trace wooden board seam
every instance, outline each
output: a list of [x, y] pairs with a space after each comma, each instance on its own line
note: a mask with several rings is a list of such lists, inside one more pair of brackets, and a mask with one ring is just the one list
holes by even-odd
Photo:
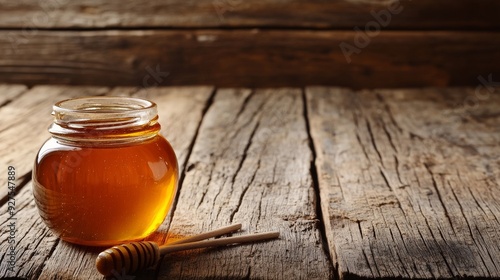
[[322, 247], [327, 257], [332, 270], [334, 271], [334, 275], [336, 275], [336, 279], [340, 279], [340, 275], [338, 273], [338, 265], [336, 261], [336, 252], [331, 250], [328, 245], [328, 240], [325, 227], [326, 227], [326, 223], [324, 218], [323, 211], [321, 203], [321, 197], [318, 174], [317, 169], [316, 163], [317, 157], [316, 150], [312, 136], [311, 131], [308, 108], [307, 99], [306, 95], [305, 88], [301, 88], [301, 92], [303, 104], [303, 115], [305, 122], [308, 139], [308, 144], [312, 155], [310, 163], [310, 173], [315, 194], [316, 210], [316, 214], [318, 218], [319, 222], [319, 230], [321, 234]]

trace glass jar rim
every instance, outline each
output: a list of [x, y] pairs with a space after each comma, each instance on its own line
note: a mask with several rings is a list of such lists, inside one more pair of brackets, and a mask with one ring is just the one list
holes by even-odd
[[[158, 131], [160, 127], [158, 123], [157, 106], [154, 102], [144, 99], [129, 97], [119, 97], [97, 96], [95, 97], [82, 97], [63, 100], [58, 102], [53, 105], [53, 112], [54, 120], [49, 129], [50, 133], [58, 138], [68, 140], [76, 140], [84, 138], [90, 141], [108, 142], [126, 139], [124, 138], [138, 140], [151, 137]], [[132, 131], [146, 131], [149, 132], [137, 138]]]
[[[58, 102], [53, 105], [53, 112], [70, 113], [113, 113], [120, 114], [124, 112], [139, 112], [153, 109], [156, 110], [156, 104], [151, 101], [143, 99], [130, 97], [97, 96], [93, 97], [81, 97], [63, 100]], [[127, 109], [122, 111], [112, 112], [104, 111], [102, 107], [95, 107], [98, 106], [102, 106], [104, 100], [107, 103], [113, 103], [116, 107], [112, 108], [120, 108]], [[95, 103], [88, 103], [93, 102]]]
[[116, 97], [100, 96], [98, 97], [83, 97], [63, 100], [54, 104], [53, 109], [53, 114], [55, 118], [54, 122], [58, 124], [83, 123], [87, 121], [102, 121], [106, 124], [115, 126], [126, 123], [134, 122], [137, 125], [142, 125], [152, 120], [157, 114], [157, 107], [155, 103], [148, 100], [130, 97]]

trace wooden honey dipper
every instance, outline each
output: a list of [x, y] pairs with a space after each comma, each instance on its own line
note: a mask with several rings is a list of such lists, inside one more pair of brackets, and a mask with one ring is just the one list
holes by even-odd
[[105, 276], [111, 276], [113, 272], [122, 273], [133, 273], [141, 269], [144, 269], [154, 265], [159, 261], [161, 255], [174, 252], [185, 250], [220, 246], [241, 243], [253, 242], [277, 238], [279, 237], [279, 232], [271, 232], [232, 237], [218, 239], [206, 241], [199, 241], [205, 239], [222, 235], [236, 231], [242, 228], [240, 223], [187, 238], [161, 246], [154, 242], [149, 241], [133, 242], [121, 245], [115, 246], [100, 253], [96, 260], [96, 266], [98, 271]]

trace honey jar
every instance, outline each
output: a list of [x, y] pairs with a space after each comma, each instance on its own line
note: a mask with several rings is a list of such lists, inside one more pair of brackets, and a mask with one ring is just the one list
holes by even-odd
[[90, 97], [66, 100], [56, 103], [53, 107], [54, 122], [49, 128], [51, 136], [40, 149], [36, 158], [33, 171], [33, 193], [40, 215], [47, 226], [60, 238], [71, 243], [95, 246], [108, 246], [145, 238], [159, 227], [169, 211], [177, 191], [178, 167], [176, 156], [169, 142], [159, 134], [160, 126], [158, 122], [157, 107], [155, 103], [143, 99], [116, 97]]

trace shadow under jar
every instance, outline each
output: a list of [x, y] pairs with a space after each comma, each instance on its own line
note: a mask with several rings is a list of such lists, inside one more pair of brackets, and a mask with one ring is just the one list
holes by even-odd
[[109, 246], [144, 238], [156, 230], [167, 215], [177, 191], [178, 167], [176, 156], [171, 146], [166, 139], [159, 134], [160, 129], [156, 104], [143, 99], [116, 97], [90, 97], [66, 100], [56, 103], [53, 107], [54, 122], [49, 129], [52, 137], [43, 144], [36, 157], [33, 172], [33, 193], [40, 215], [48, 227], [58, 236], [67, 242], [95, 246]]

